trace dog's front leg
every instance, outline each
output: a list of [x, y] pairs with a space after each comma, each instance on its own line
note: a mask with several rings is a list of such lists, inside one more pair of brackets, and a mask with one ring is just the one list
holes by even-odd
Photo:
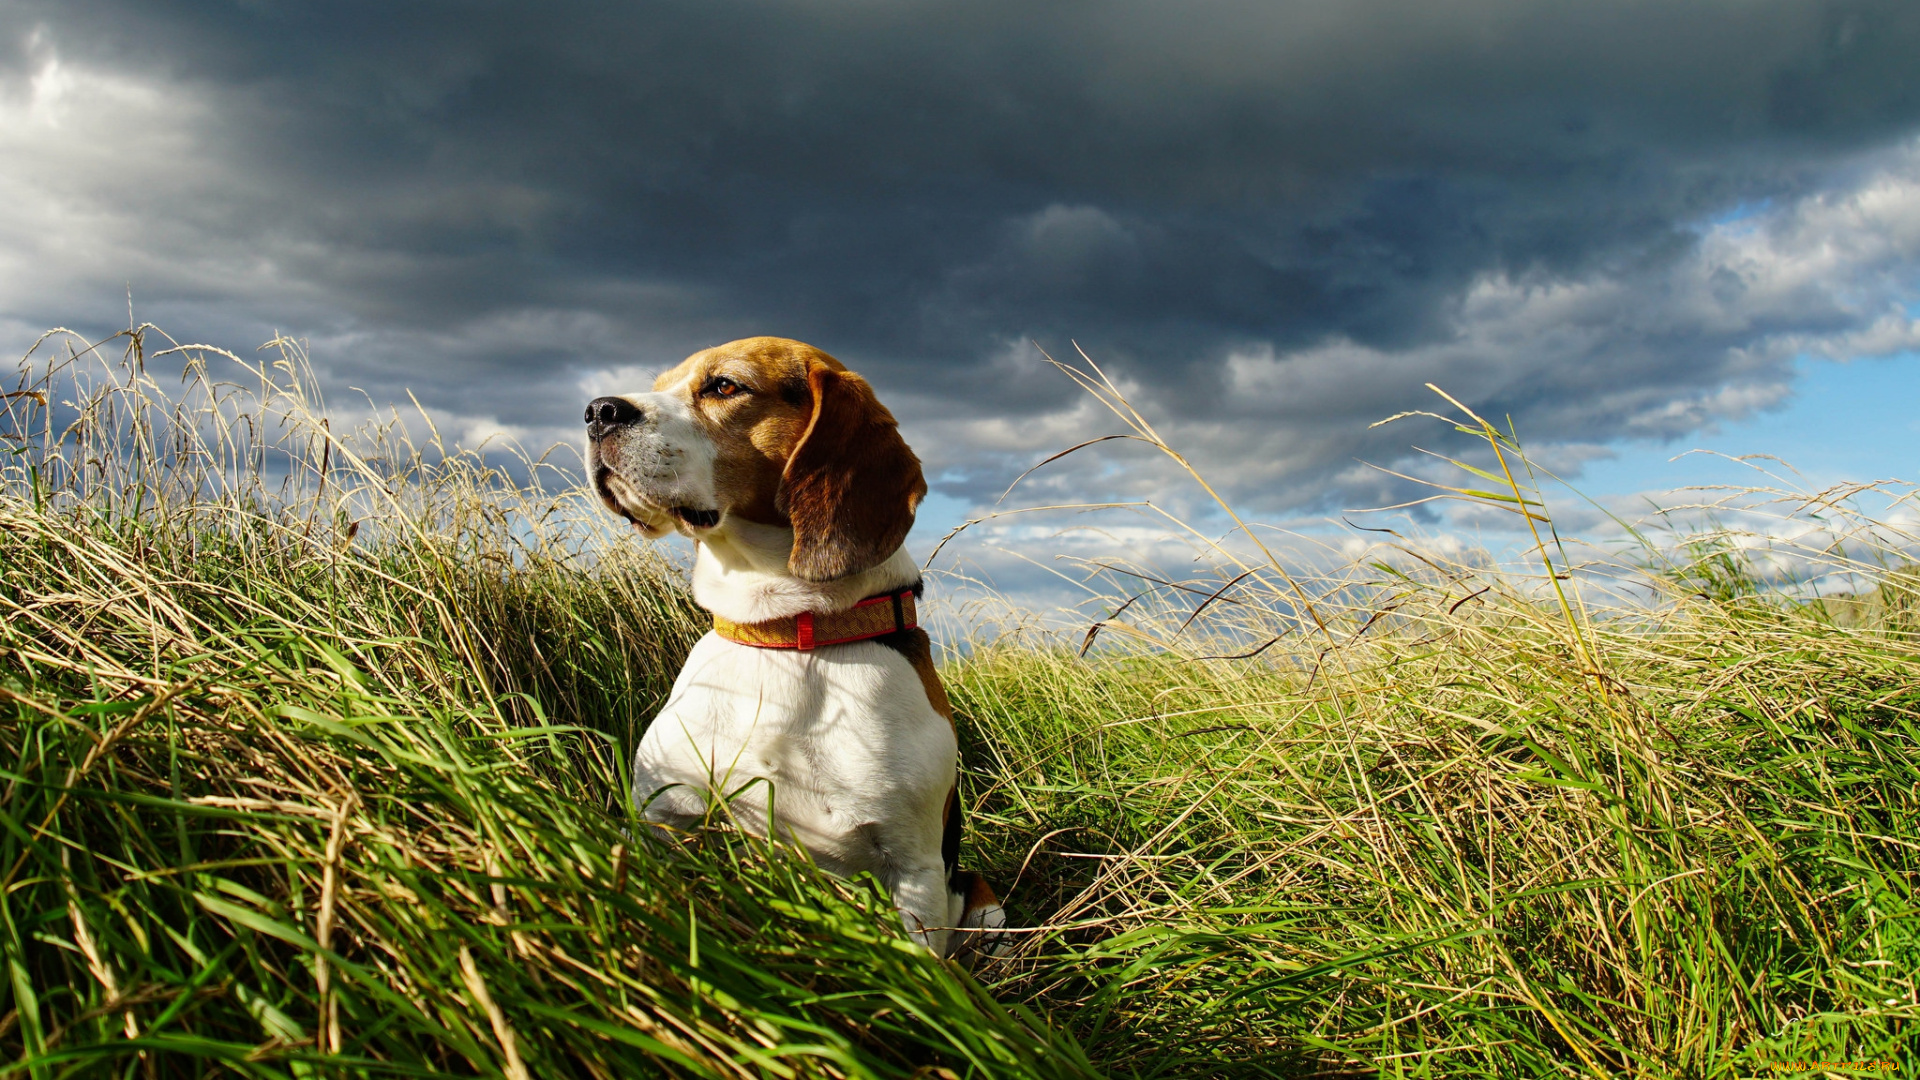
[[952, 924], [946, 877], [938, 832], [915, 827], [901, 828], [871, 822], [859, 828], [875, 860], [868, 865], [889, 891], [909, 938], [944, 957]]
[[899, 870], [891, 888], [895, 905], [900, 914], [903, 926], [911, 938], [938, 956], [946, 956], [951, 931], [950, 907], [945, 871], [936, 853], [931, 863], [921, 863]]

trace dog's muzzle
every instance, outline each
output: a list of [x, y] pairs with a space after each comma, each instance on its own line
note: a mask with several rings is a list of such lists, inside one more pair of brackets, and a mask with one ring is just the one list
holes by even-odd
[[[627, 429], [651, 420], [646, 409], [623, 397], [604, 396], [591, 400], [584, 414], [589, 444], [589, 463], [592, 467], [591, 483], [595, 492], [611, 511], [641, 527], [663, 531], [669, 526], [662, 522], [643, 523], [635, 510], [627, 506], [612, 487], [617, 459], [627, 453], [621, 443], [608, 441]], [[718, 526], [723, 515], [719, 508], [672, 504], [654, 498], [648, 504], [663, 511], [694, 535]]]

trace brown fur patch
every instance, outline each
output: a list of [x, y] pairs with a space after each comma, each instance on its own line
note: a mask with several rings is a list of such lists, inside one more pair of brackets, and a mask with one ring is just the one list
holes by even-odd
[[972, 874], [972, 879], [966, 897], [965, 910], [969, 912], [999, 904], [999, 899], [984, 875]]
[[909, 661], [920, 680], [934, 710], [952, 723], [954, 712], [932, 657], [930, 639], [925, 630], [916, 627], [899, 633], [890, 634], [873, 640], [896, 651]]
[[950, 891], [963, 897], [963, 916], [978, 910], [998, 905], [1000, 901], [996, 893], [983, 875], [970, 871], [955, 871], [950, 874], [948, 885]]
[[791, 522], [796, 535], [788, 569], [798, 577], [813, 581], [835, 580], [877, 565], [898, 548], [911, 528], [919, 501], [927, 489], [918, 460], [899, 434], [895, 420], [860, 376], [823, 364], [814, 364], [807, 373], [813, 407], [813, 418], [785, 466], [777, 504]]

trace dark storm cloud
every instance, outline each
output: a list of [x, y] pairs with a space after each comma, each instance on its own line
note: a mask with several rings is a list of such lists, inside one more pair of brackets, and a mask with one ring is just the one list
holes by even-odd
[[[991, 3], [321, 4], [66, 0], [7, 4], [6, 90], [21, 116], [54, 124], [28, 147], [40, 172], [2, 227], [32, 241], [4, 314], [20, 325], [92, 317], [130, 282], [146, 316], [240, 342], [277, 328], [307, 335], [330, 382], [395, 399], [410, 385], [430, 407], [532, 433], [563, 430], [586, 390], [737, 335], [771, 332], [813, 340], [880, 382], [956, 495], [996, 493], [1019, 464], [1101, 426], [1020, 343], [1081, 341], [1256, 503], [1275, 508], [1388, 492], [1349, 468], [1354, 454], [1386, 459], [1405, 441], [1365, 435], [1366, 422], [1420, 400], [1433, 379], [1583, 454], [1617, 437], [1671, 437], [1779, 400], [1793, 353], [1911, 344], [1885, 317], [1911, 300], [1914, 241], [1833, 265], [1829, 280], [1783, 283], [1774, 264], [1820, 246], [1797, 232], [1829, 205], [1913, 164], [1900, 148], [1920, 124], [1920, 9], [1908, 2], [1528, 3]], [[1709, 222], [1740, 206], [1755, 219], [1740, 237]], [[1869, 212], [1840, 225], [1886, 231]], [[1158, 481], [1106, 477], [1117, 490]]]

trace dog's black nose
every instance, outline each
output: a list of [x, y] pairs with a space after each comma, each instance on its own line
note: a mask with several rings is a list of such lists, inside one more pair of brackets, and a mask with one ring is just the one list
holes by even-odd
[[598, 440], [615, 428], [634, 423], [644, 418], [642, 410], [624, 398], [608, 396], [595, 399], [586, 406], [585, 417], [589, 438]]

